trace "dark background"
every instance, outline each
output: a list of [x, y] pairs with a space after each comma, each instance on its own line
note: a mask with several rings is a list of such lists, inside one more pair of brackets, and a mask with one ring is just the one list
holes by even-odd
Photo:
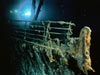
[[[83, 27], [87, 25], [88, 26], [92, 29], [92, 36], [91, 45], [91, 49], [90, 53], [91, 51], [92, 66], [95, 70], [96, 71], [95, 73], [89, 72], [89, 75], [98, 75], [100, 74], [99, 70], [100, 64], [99, 65], [100, 61], [100, 50], [99, 52], [100, 47], [99, 46], [100, 38], [99, 34], [100, 30], [99, 26], [100, 18], [100, 4], [99, 0], [45, 0], [43, 7], [45, 8], [44, 11], [45, 9], [44, 16], [41, 18], [38, 19], [43, 20], [58, 20], [71, 21], [75, 23], [76, 25], [77, 26], [72, 29], [74, 29], [73, 32], [74, 34], [72, 35], [76, 37], [78, 36], [81, 29]], [[13, 66], [10, 62], [10, 50], [9, 45], [10, 43], [8, 30], [9, 26], [7, 23], [8, 17], [7, 19], [8, 14], [7, 16], [7, 10], [12, 6], [20, 1], [21, 0], [0, 0], [0, 73], [1, 73], [0, 75], [4, 75], [8, 74], [10, 75], [14, 75], [14, 64]]]

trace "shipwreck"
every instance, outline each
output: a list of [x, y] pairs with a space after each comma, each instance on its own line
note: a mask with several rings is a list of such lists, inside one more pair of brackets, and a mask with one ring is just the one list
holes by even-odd
[[[13, 45], [12, 52], [13, 50], [13, 54], [11, 56], [12, 60], [13, 59], [12, 63], [14, 63], [17, 65], [16, 68], [16, 75], [88, 75], [88, 71], [91, 70], [94, 72], [94, 70], [91, 66], [90, 50], [91, 42], [91, 29], [87, 26], [85, 26], [80, 30], [79, 37], [72, 37], [73, 31], [72, 33], [73, 28], [71, 27], [75, 26], [75, 24], [71, 22], [59, 21], [31, 21], [33, 22], [27, 21], [21, 21], [18, 20], [14, 21], [8, 21], [14, 26], [11, 26], [10, 30], [10, 34]], [[18, 23], [22, 23], [24, 25], [18, 25]]]

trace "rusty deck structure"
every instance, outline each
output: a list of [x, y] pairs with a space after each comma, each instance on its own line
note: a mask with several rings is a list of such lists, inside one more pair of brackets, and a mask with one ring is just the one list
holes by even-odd
[[[73, 28], [71, 27], [75, 26], [75, 24], [71, 22], [59, 21], [27, 21], [13, 20], [8, 22], [11, 24], [10, 32], [11, 37], [15, 43], [14, 47], [18, 57], [19, 56], [21, 57], [15, 59], [20, 59], [19, 64], [20, 62], [21, 67], [20, 68], [20, 75], [71, 75], [88, 74], [88, 70], [92, 70], [94, 73], [94, 71], [91, 66], [90, 50], [91, 36], [91, 30], [90, 28], [86, 26], [81, 29], [79, 35], [79, 37], [72, 37], [73, 31], [72, 33]], [[75, 70], [76, 69], [78, 70]]]

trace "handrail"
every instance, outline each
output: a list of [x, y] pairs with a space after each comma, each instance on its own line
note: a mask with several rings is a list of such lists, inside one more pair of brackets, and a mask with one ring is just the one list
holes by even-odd
[[42, 20], [38, 21], [34, 20], [35, 21], [27, 20], [10, 20], [7, 22], [24, 22], [37, 23], [43, 23], [41, 22], [48, 23], [57, 23], [63, 25], [64, 24], [71, 25], [75, 26], [75, 24], [71, 22], [59, 21], [40, 21]]
[[[26, 38], [29, 39], [27, 38], [32, 39], [32, 37], [35, 41], [38, 37], [40, 40], [43, 39], [41, 40], [46, 39], [44, 40], [49, 39], [56, 38], [56, 34], [58, 36], [64, 36], [62, 37], [67, 39], [70, 38], [71, 34], [72, 36], [72, 26], [76, 25], [75, 24], [71, 22], [59, 21], [34, 21], [20, 20], [10, 20], [9, 22], [13, 21], [14, 22], [24, 22], [26, 23], [22, 26], [18, 25], [18, 27], [14, 27], [14, 25], [12, 26], [12, 30], [13, 30], [15, 34], [12, 35], [20, 35], [18, 36], [23, 35], [23, 38], [26, 39]], [[60, 26], [56, 25], [58, 26], [54, 25], [54, 26], [52, 25], [56, 23], [57, 24], [58, 24], [62, 25]], [[28, 28], [27, 27], [27, 22], [29, 22], [30, 24]], [[35, 24], [31, 24], [34, 23], [36, 23], [36, 25]], [[40, 25], [40, 22], [42, 24]], [[61, 31], [56, 31], [59, 30]], [[37, 24], [39, 24], [39, 25], [37, 25]]]

